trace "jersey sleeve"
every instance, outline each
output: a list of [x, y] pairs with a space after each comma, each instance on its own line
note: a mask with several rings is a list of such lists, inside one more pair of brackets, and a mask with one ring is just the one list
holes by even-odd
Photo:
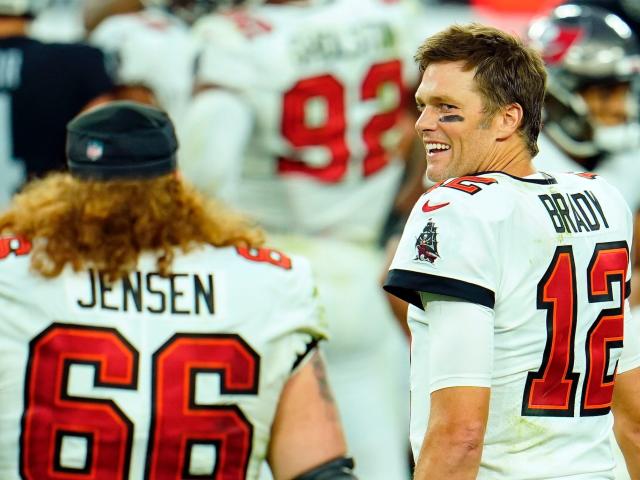
[[[181, 146], [178, 154], [182, 172], [199, 190], [231, 204], [236, 203], [240, 190], [240, 181], [245, 150], [249, 142], [254, 120], [252, 111], [249, 105], [231, 91], [215, 88], [199, 92], [191, 101], [181, 122], [177, 125]], [[234, 126], [228, 129], [210, 127], [213, 125], [224, 125], [225, 123]]]
[[490, 199], [496, 197], [486, 190], [472, 195], [445, 188], [439, 188], [422, 196], [414, 208], [405, 227], [384, 287], [388, 292], [422, 309], [418, 291], [449, 296], [493, 308], [495, 303], [495, 295], [500, 279], [500, 257], [501, 248], [499, 240], [504, 207]]
[[640, 367], [640, 309], [636, 307], [633, 311], [629, 305], [629, 301], [625, 299], [624, 306], [624, 340], [622, 352], [617, 369], [618, 374]]
[[325, 321], [324, 313], [319, 302], [315, 282], [309, 262], [303, 257], [292, 255], [291, 260], [291, 268], [282, 272], [283, 274], [278, 286], [282, 311], [278, 324], [280, 328], [286, 331], [304, 334], [315, 339], [320, 340], [327, 338], [327, 325]]
[[254, 87], [255, 75], [260, 59], [253, 59], [251, 40], [242, 33], [231, 19], [223, 15], [208, 15], [193, 25], [193, 34], [200, 46], [200, 50], [196, 68], [195, 81], [197, 85], [210, 85], [237, 90], [250, 89]]
[[319, 303], [314, 279], [308, 261], [302, 257], [291, 256], [292, 267], [288, 275], [285, 271], [286, 280], [281, 284], [283, 312], [277, 324], [288, 337], [291, 349], [295, 354], [295, 359], [290, 367], [292, 373], [304, 365], [321, 340], [327, 339], [328, 332], [323, 311]]
[[166, 110], [175, 101], [175, 97], [190, 94], [197, 50], [196, 42], [185, 28], [173, 18], [155, 11], [145, 11], [138, 14], [117, 15], [104, 20], [91, 35], [91, 42], [117, 58], [117, 82], [122, 85], [142, 85], [152, 90], [160, 103]]
[[[98, 26], [91, 34], [89, 38], [90, 43], [117, 59], [116, 75], [118, 83], [122, 84], [127, 83], [141, 83], [143, 70], [147, 66], [145, 62], [138, 68], [131, 64], [132, 60], [125, 51], [127, 44], [137, 43], [131, 39], [135, 39], [136, 34], [139, 27], [133, 15], [114, 15], [101, 22]], [[133, 73], [129, 71], [135, 69]]]

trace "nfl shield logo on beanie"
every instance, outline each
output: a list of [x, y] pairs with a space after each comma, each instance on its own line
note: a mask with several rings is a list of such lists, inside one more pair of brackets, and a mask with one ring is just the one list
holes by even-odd
[[86, 155], [88, 159], [94, 161], [98, 160], [102, 157], [103, 153], [103, 145], [100, 141], [92, 140], [87, 143], [86, 151]]
[[177, 166], [176, 153], [178, 145], [173, 125], [166, 112], [148, 105], [127, 101], [114, 101], [94, 108], [80, 114], [67, 124], [67, 164], [71, 175], [81, 178], [104, 181], [111, 180], [140, 179], [149, 179], [174, 172]]

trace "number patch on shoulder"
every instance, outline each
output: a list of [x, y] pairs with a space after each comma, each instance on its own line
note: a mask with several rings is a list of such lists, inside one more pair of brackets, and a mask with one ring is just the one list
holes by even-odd
[[0, 236], [0, 260], [6, 259], [10, 255], [21, 256], [29, 254], [31, 251], [31, 243], [23, 237], [10, 235], [11, 236]]

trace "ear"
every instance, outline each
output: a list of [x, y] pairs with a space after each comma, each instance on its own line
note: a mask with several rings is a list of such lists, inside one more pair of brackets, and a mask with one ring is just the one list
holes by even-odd
[[520, 126], [523, 120], [523, 110], [520, 104], [516, 103], [513, 103], [503, 108], [501, 112], [497, 116], [497, 140], [505, 140], [514, 134]]

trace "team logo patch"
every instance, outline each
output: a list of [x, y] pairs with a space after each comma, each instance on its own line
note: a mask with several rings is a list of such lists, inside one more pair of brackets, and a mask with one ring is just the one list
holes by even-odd
[[102, 142], [94, 140], [92, 140], [87, 143], [86, 151], [86, 155], [89, 160], [96, 161], [102, 157], [104, 149]]
[[415, 245], [416, 249], [416, 256], [413, 260], [425, 261], [433, 264], [437, 258], [440, 258], [437, 247], [437, 228], [431, 217], [421, 234], [417, 237]]

